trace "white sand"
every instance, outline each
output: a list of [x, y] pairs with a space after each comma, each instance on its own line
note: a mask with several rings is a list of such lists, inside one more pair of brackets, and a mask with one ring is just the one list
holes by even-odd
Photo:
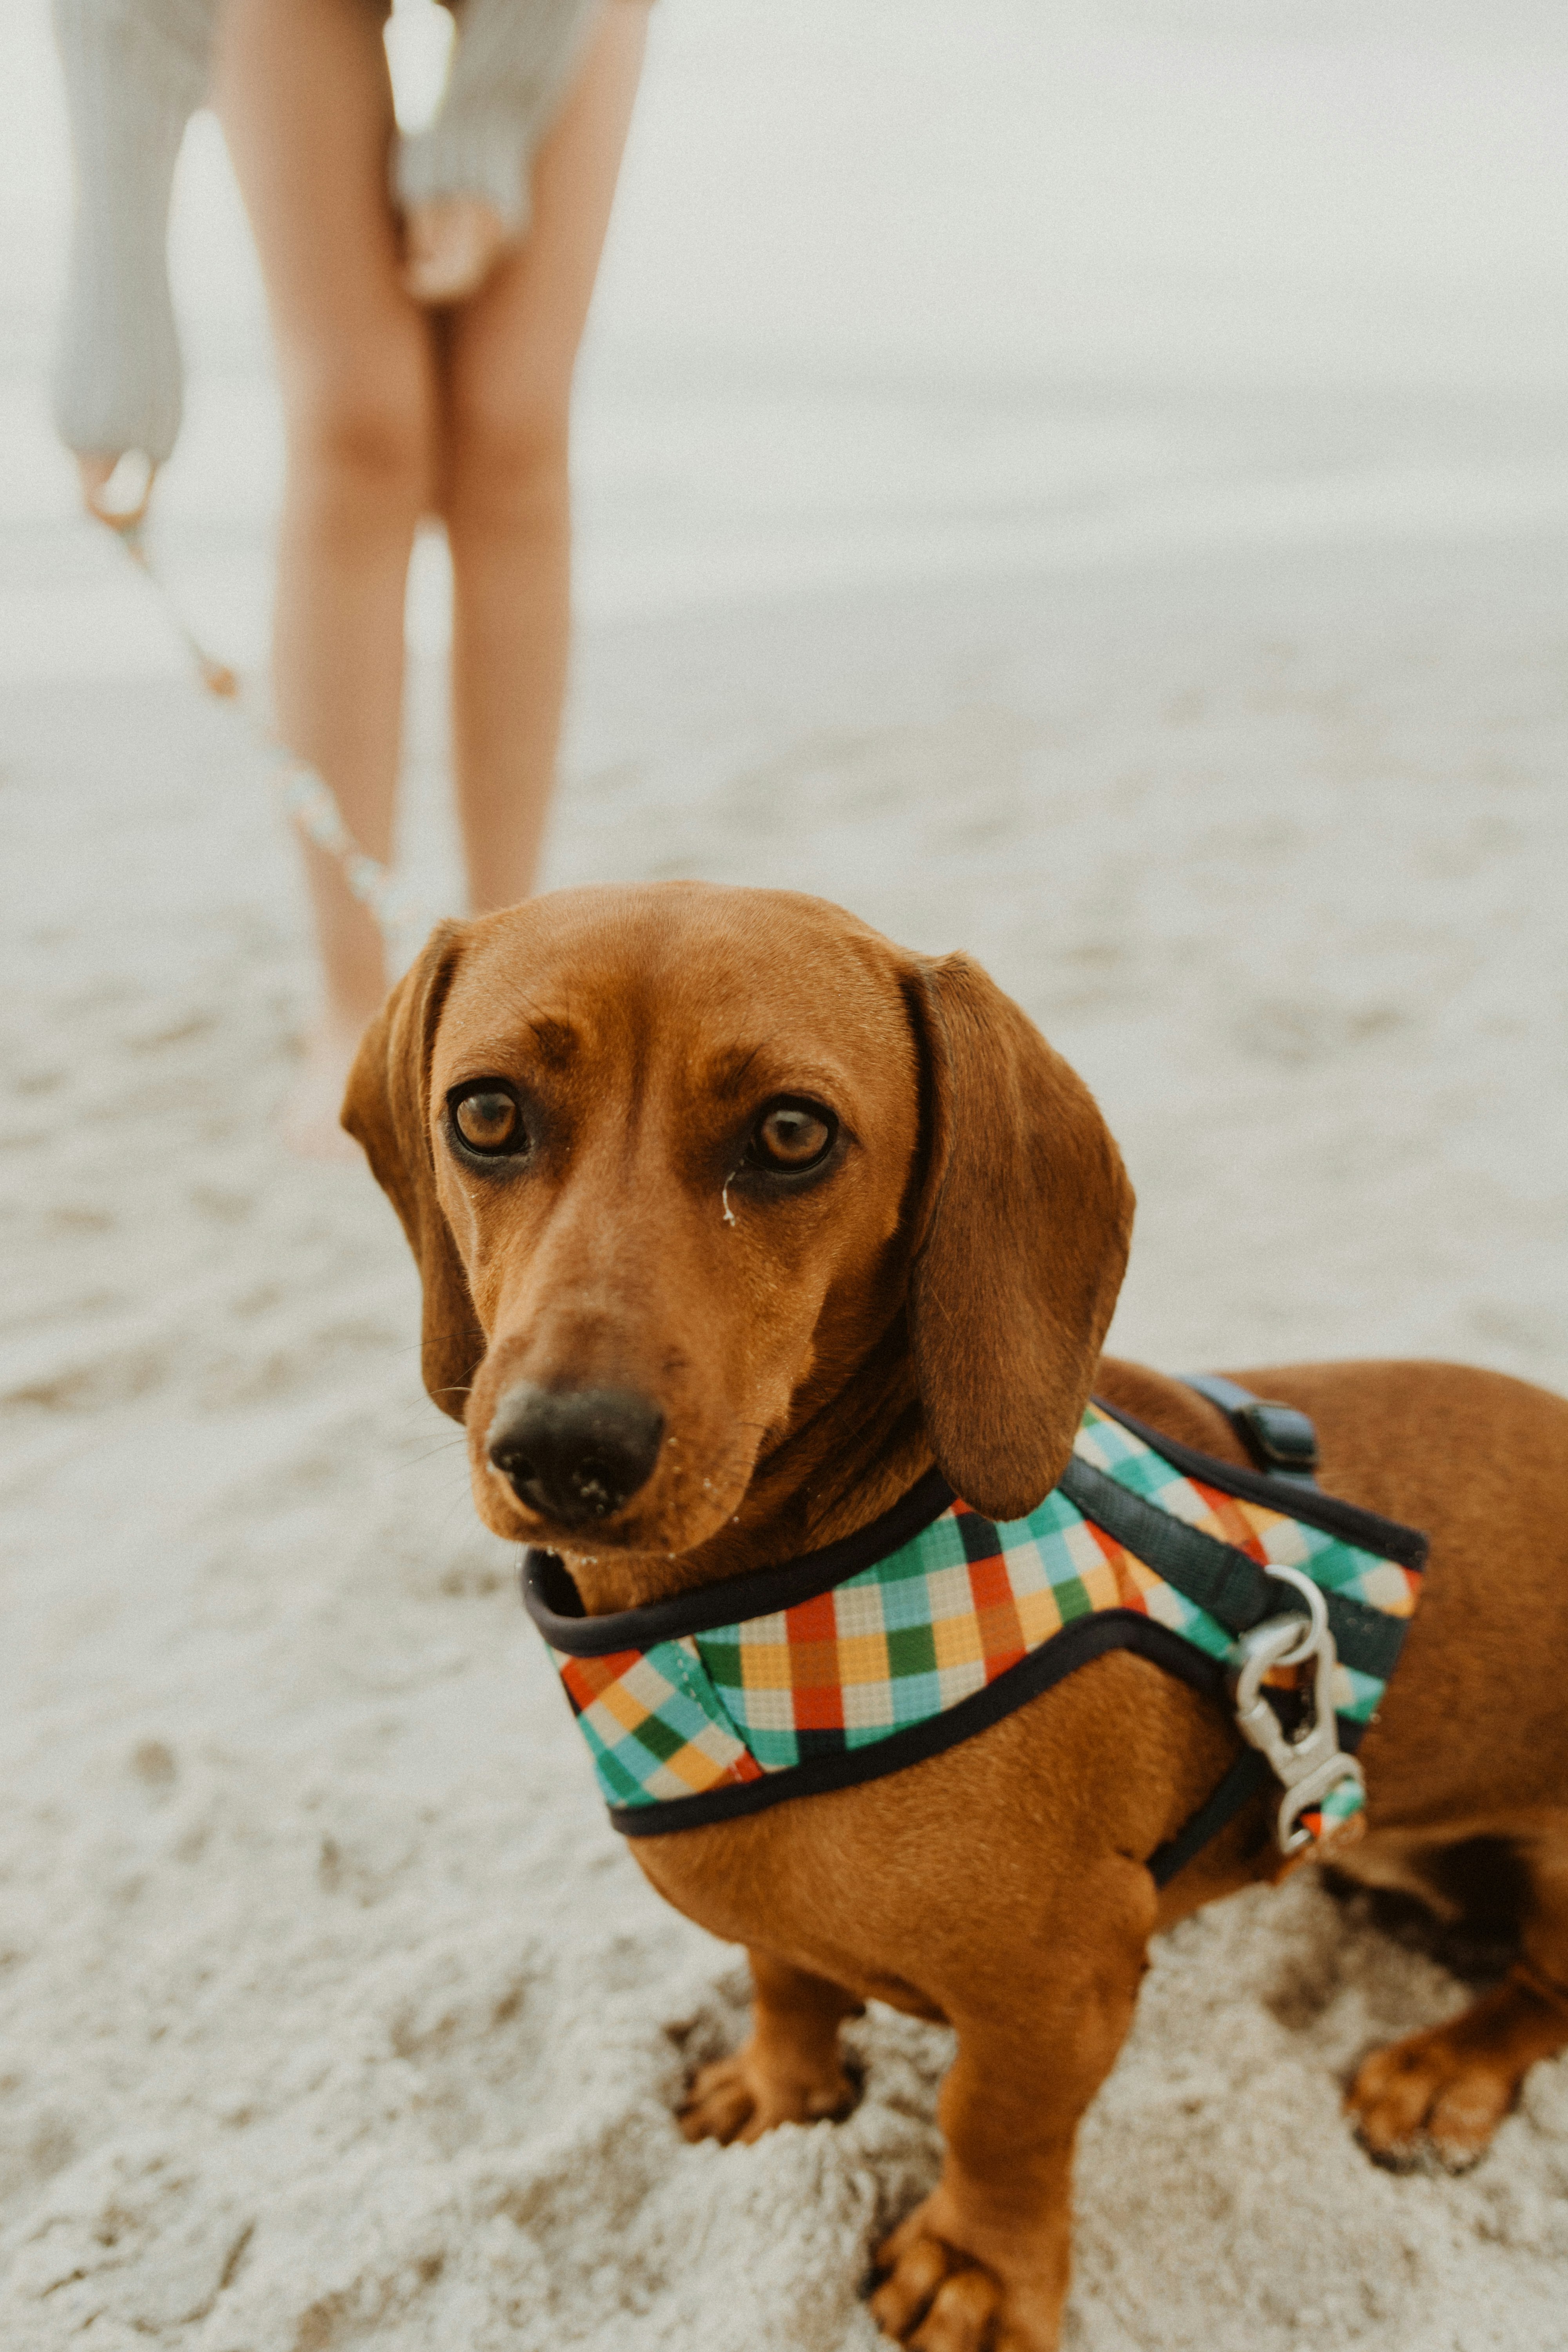
[[[733, 0], [670, 0], [584, 414], [585, 630], [553, 877], [693, 873], [824, 890], [915, 944], [979, 952], [1093, 1082], [1130, 1158], [1142, 1208], [1116, 1344], [1169, 1367], [1382, 1351], [1455, 1354], [1568, 1387], [1563, 939], [1568, 548], [1560, 237], [1568, 157], [1548, 120], [1568, 80], [1557, 13], [1519, 5], [1328, 7], [1198, 5], [1077, 11], [1045, 99], [1063, 139], [1033, 308], [951, 196], [963, 154], [992, 157], [973, 204], [996, 226], [1003, 150], [1027, 131], [1003, 67], [1024, 16], [992, 0], [1000, 57], [976, 70], [907, 216], [870, 174], [891, 280], [858, 250], [826, 267], [855, 104], [879, 88], [868, 33], [824, 129], [813, 75], [842, 10], [772, 11], [757, 74], [777, 152], [736, 210], [713, 204], [693, 125], [748, 87]], [[156, 616], [68, 515], [35, 384], [59, 176], [28, 182], [0, 138], [0, 212], [13, 233], [0, 383], [0, 827], [6, 880], [0, 1226], [0, 2341], [8, 2352], [870, 2352], [858, 2287], [874, 2236], [930, 2182], [944, 2036], [878, 2011], [853, 2032], [868, 2089], [853, 2118], [733, 2151], [684, 2147], [670, 2119], [687, 2069], [743, 2032], [738, 1961], [661, 1906], [610, 1831], [500, 1551], [473, 1522], [457, 1438], [417, 1386], [416, 1283], [392, 1214], [363, 1174], [292, 1164], [271, 1132], [308, 976], [286, 847], [228, 714], [196, 701]], [[1194, 1920], [1158, 1948], [1134, 2033], [1084, 2133], [1071, 2352], [1561, 2352], [1568, 2344], [1568, 2065], [1544, 2066], [1471, 2177], [1390, 2177], [1359, 2157], [1338, 2113], [1357, 2055], [1468, 1998], [1453, 1978], [1299, 1881]], [[196, 151], [211, 194], [181, 230], [201, 365], [163, 514], [171, 562], [226, 646], [258, 649], [277, 428], [209, 150]], [[439, 898], [448, 877], [433, 661], [420, 672], [408, 834]], [[748, 314], [747, 233], [768, 256], [805, 247], [784, 319]], [[895, 96], [940, 79], [934, 0], [909, 0]], [[1168, 203], [1109, 197], [1156, 134]], [[0, 12], [47, 114], [33, 0]], [[415, 604], [420, 643], [441, 634], [435, 559]], [[1061, 209], [1100, 155], [1105, 204]], [[921, 312], [906, 281], [929, 247], [936, 292]], [[1157, 269], [1117, 274], [1160, 233]]]
[[[7, 1282], [5, 2145], [0, 2329], [7, 2346], [312, 2352], [321, 2347], [868, 2347], [856, 2290], [873, 2234], [930, 2178], [942, 2036], [878, 2012], [856, 2032], [868, 2092], [854, 2119], [727, 2153], [682, 2147], [669, 2116], [687, 2064], [740, 2034], [736, 1961], [661, 1907], [609, 1829], [501, 1553], [471, 1522], [459, 1449], [416, 1387], [415, 1285], [394, 1222], [365, 1177], [289, 1165], [267, 1124], [287, 1068], [299, 952], [261, 788], [232, 758], [225, 719], [173, 683], [23, 699], [5, 806], [29, 889], [8, 950]], [[1441, 1349], [1564, 1381], [1560, 884], [1567, 855], [1560, 626], [1568, 549], [1556, 542], [1151, 573], [752, 610], [716, 631], [711, 618], [599, 632], [587, 647], [560, 870], [743, 874], [838, 892], [908, 937], [984, 951], [1100, 1088], [1145, 1202], [1119, 1342], [1168, 1364], [1342, 1350]], [[1359, 2052], [1457, 2003], [1454, 1981], [1300, 1886], [1222, 1906], [1160, 1949], [1133, 2039], [1086, 2133], [1072, 2344], [1271, 2352], [1301, 2340], [1409, 2352], [1568, 2344], [1568, 2066], [1541, 2069], [1488, 2162], [1468, 2180], [1389, 2178], [1354, 2152], [1337, 2100]], [[95, 774], [108, 733], [129, 750], [108, 794]]]

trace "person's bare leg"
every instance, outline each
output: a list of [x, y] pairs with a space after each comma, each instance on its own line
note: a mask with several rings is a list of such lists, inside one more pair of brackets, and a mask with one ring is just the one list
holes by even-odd
[[[388, 857], [400, 748], [405, 577], [416, 523], [431, 493], [436, 428], [435, 361], [429, 320], [402, 288], [399, 236], [387, 192], [386, 163], [394, 120], [378, 0], [226, 0], [216, 79], [216, 103], [258, 248], [271, 312], [288, 428], [288, 472], [278, 556], [273, 681], [283, 739], [330, 782], [352, 832], [373, 856]], [[385, 993], [382, 940], [373, 917], [349, 895], [338, 862], [310, 845], [304, 850], [323, 971], [322, 1007], [284, 1129], [300, 1150], [355, 1151], [336, 1126], [343, 1082], [361, 1030]]]
[[641, 65], [647, 10], [636, 0], [609, 0], [572, 94], [534, 163], [532, 223], [523, 246], [502, 259], [476, 296], [448, 318], [447, 514], [454, 572], [453, 731], [458, 796], [473, 906], [479, 911], [516, 902], [533, 887], [554, 772], [569, 641], [568, 413], [573, 370], [596, 273]]

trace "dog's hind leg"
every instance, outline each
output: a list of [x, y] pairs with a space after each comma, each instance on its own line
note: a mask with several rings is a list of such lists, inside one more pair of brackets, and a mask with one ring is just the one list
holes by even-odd
[[858, 2093], [843, 2067], [838, 2048], [838, 2028], [846, 2017], [860, 2013], [863, 2004], [842, 1987], [752, 1948], [749, 1955], [755, 1991], [752, 2035], [738, 2053], [700, 2069], [678, 2120], [686, 2139], [753, 2140], [784, 2121], [805, 2122], [842, 2116], [854, 2105]]
[[1346, 2100], [1363, 2146], [1378, 2161], [1405, 2165], [1429, 2150], [1449, 2170], [1464, 2169], [1482, 2155], [1533, 2063], [1568, 2048], [1568, 1822], [1516, 1842], [1528, 1874], [1529, 1891], [1521, 1927], [1523, 1959], [1497, 1988], [1456, 2018], [1374, 2053], [1362, 2065]]

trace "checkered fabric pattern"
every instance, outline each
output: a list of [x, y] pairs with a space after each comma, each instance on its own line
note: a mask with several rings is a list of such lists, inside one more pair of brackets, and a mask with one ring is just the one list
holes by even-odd
[[[945, 1712], [994, 1682], [1076, 1620], [1110, 1608], [1143, 1613], [1218, 1660], [1231, 1648], [1230, 1633], [1085, 1517], [1058, 1488], [1028, 1518], [996, 1526], [958, 1502], [882, 1560], [800, 1604], [741, 1622], [595, 1659], [553, 1654], [610, 1805], [629, 1809], [727, 1787], [869, 1746]], [[1182, 1474], [1121, 1424], [1091, 1406], [1075, 1444], [1080, 1458], [1151, 1502], [1268, 1565], [1298, 1567], [1321, 1586], [1400, 1618], [1413, 1614], [1420, 1580], [1404, 1569], [1268, 1507], [1234, 1496]], [[1380, 1680], [1340, 1667], [1336, 1711], [1361, 1723], [1372, 1716], [1385, 1686]]]
[[702, 1665], [694, 1639], [687, 1636], [644, 1651], [632, 1650], [595, 1658], [575, 1658], [552, 1651], [592, 1756], [602, 1792], [611, 1806], [648, 1804], [759, 1779], [763, 1769], [731, 1724]]
[[[1422, 1580], [1418, 1574], [1280, 1512], [1196, 1481], [1176, 1470], [1143, 1441], [1111, 1418], [1091, 1407], [1074, 1448], [1080, 1457], [1164, 1511], [1240, 1549], [1260, 1565], [1297, 1568], [1328, 1593], [1339, 1593], [1385, 1614], [1407, 1620], [1415, 1612]], [[1217, 1659], [1226, 1656], [1233, 1639], [1220, 1622], [1138, 1563], [1098, 1530], [1091, 1530], [1099, 1545], [1125, 1562], [1142, 1587], [1146, 1613]], [[1335, 1707], [1339, 1716], [1362, 1724], [1371, 1721], [1385, 1688], [1384, 1681], [1340, 1665], [1336, 1672]], [[1061, 1499], [1053, 1495], [1041, 1511]]]

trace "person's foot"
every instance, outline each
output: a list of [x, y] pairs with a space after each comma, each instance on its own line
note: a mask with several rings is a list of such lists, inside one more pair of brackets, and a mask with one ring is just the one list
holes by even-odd
[[488, 200], [473, 195], [458, 195], [411, 206], [406, 215], [404, 284], [416, 301], [433, 306], [455, 303], [467, 299], [484, 282], [509, 240], [504, 222]]
[[350, 1163], [363, 1160], [359, 1145], [341, 1128], [340, 1114], [348, 1076], [363, 1034], [363, 1024], [342, 1015], [321, 1013], [305, 1037], [302, 1065], [279, 1115], [279, 1127], [286, 1148], [300, 1158]]

